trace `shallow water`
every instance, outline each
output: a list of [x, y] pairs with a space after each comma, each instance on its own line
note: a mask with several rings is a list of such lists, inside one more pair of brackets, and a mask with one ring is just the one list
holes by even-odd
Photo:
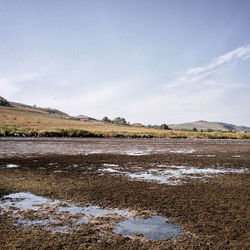
[[[85, 155], [90, 154], [103, 154], [107, 153], [127, 155], [133, 155], [137, 156], [141, 155], [158, 154], [170, 153], [191, 154], [195, 152], [205, 152], [209, 154], [215, 150], [217, 151], [221, 151], [220, 145], [236, 146], [239, 145], [250, 145], [250, 140], [207, 140], [201, 139], [197, 140], [185, 139], [136, 139], [114, 138], [38, 138], [0, 137], [0, 157], [19, 156], [26, 156], [50, 154], [61, 154], [74, 155], [81, 154]], [[234, 154], [239, 154], [236, 150]]]
[[191, 154], [196, 151], [196, 150], [192, 148], [189, 148], [185, 149], [179, 149], [171, 150], [168, 152], [174, 153], [178, 153]]
[[[3, 196], [3, 198], [0, 202], [0, 207], [3, 212], [11, 212], [17, 218], [21, 218], [23, 219], [18, 219], [15, 225], [20, 225], [24, 227], [35, 226], [42, 226], [46, 230], [54, 232], [59, 232], [64, 233], [69, 231], [74, 228], [78, 227], [89, 222], [89, 216], [96, 217], [104, 215], [112, 217], [114, 215], [127, 216], [131, 213], [127, 210], [111, 209], [109, 208], [105, 209], [98, 206], [85, 206], [83, 207], [72, 204], [66, 204], [66, 207], [64, 202], [57, 200], [52, 201], [52, 200], [41, 196], [37, 196], [32, 194], [28, 192], [21, 192]], [[27, 210], [32, 210], [39, 214], [39, 218], [31, 219], [25, 218], [23, 212]], [[63, 225], [65, 217], [69, 220], [71, 225]], [[73, 217], [77, 214], [82, 214], [82, 218], [77, 219]], [[49, 219], [42, 219], [45, 213], [48, 218], [48, 210], [49, 212]], [[67, 212], [69, 215], [62, 214], [58, 217], [61, 212]]]
[[18, 225], [18, 224], [23, 226], [25, 227], [37, 225], [41, 225], [44, 226], [49, 224], [50, 222], [51, 224], [51, 220], [45, 219], [35, 220], [31, 220], [25, 219], [27, 220], [18, 220], [16, 225]]
[[148, 238], [152, 240], [159, 240], [166, 239], [171, 237], [180, 236], [182, 231], [182, 228], [176, 225], [170, 223], [166, 223], [167, 218], [159, 216], [153, 216], [153, 217], [146, 219], [129, 219], [119, 222], [115, 228], [114, 228], [113, 232], [119, 234], [126, 236], [130, 236], [134, 234], [142, 234], [143, 236]]
[[60, 207], [58, 208], [58, 212], [68, 212], [73, 215], [76, 214], [83, 214], [83, 215], [96, 217], [102, 215], [113, 214], [124, 215], [128, 215], [129, 213], [129, 211], [128, 210], [110, 209], [105, 209], [101, 208], [98, 206], [88, 206], [82, 207], [73, 205], [69, 205], [65, 207]]
[[24, 210], [29, 209], [34, 210], [38, 210], [40, 205], [54, 205], [59, 203], [61, 201], [57, 200], [53, 201], [49, 199], [39, 196], [34, 195], [28, 192], [19, 192], [21, 193], [17, 193], [6, 195], [2, 198], [5, 200], [1, 201], [0, 202], [0, 207], [3, 208], [9, 207], [13, 207], [17, 209]]
[[7, 163], [6, 168], [17, 168], [18, 166], [19, 165], [12, 164], [8, 164]]
[[175, 185], [180, 184], [184, 181], [188, 179], [194, 179], [211, 178], [220, 174], [233, 173], [239, 173], [239, 174], [248, 172], [248, 169], [219, 169], [207, 168], [201, 169], [192, 167], [180, 166], [161, 165], [157, 165], [156, 168], [148, 169], [147, 171], [139, 172], [134, 173], [111, 168], [102, 169], [102, 171], [113, 173], [118, 173], [124, 175], [126, 175], [131, 178], [134, 179], [150, 181], [155, 181], [162, 184]]
[[[0, 202], [0, 207], [12, 213], [17, 220], [14, 225], [19, 225], [23, 227], [40, 226], [49, 231], [56, 233], [66, 233], [84, 224], [88, 223], [92, 216], [98, 219], [102, 215], [113, 217], [115, 215], [123, 216], [125, 220], [118, 223], [113, 232], [124, 235], [141, 234], [148, 238], [153, 240], [164, 239], [179, 235], [181, 232], [181, 228], [173, 224], [166, 223], [167, 218], [156, 216], [146, 219], [134, 219], [128, 218], [133, 214], [125, 209], [121, 210], [117, 209], [102, 208], [98, 206], [87, 206], [83, 207], [70, 204], [65, 205], [65, 204], [58, 200], [53, 201], [47, 198], [34, 195], [30, 193], [21, 192], [19, 193], [5, 195]], [[29, 209], [33, 210], [37, 213], [40, 212], [39, 216], [33, 219], [25, 218], [25, 214], [24, 211]], [[77, 214], [82, 214], [82, 217], [78, 218], [73, 217]], [[46, 219], [43, 219], [43, 213], [46, 214]], [[64, 212], [69, 214], [59, 214]], [[49, 209], [51, 213], [47, 213]]]

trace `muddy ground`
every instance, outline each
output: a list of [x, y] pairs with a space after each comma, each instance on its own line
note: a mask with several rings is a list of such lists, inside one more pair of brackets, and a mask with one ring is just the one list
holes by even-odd
[[[119, 221], [125, 219], [121, 216], [102, 216], [67, 232], [55, 232], [47, 230], [40, 226], [23, 226], [17, 223], [17, 217], [11, 210], [5, 211], [1, 208], [0, 233], [0, 249], [28, 248], [67, 249], [180, 249], [194, 248], [205, 249], [247, 249], [250, 245], [249, 215], [250, 165], [250, 143], [238, 141], [229, 142], [213, 141], [189, 141], [172, 140], [167, 143], [159, 142], [156, 150], [143, 155], [144, 149], [140, 149], [140, 155], [134, 155], [122, 154], [123, 143], [115, 140], [115, 145], [119, 145], [119, 150], [110, 144], [106, 144], [109, 149], [115, 148], [114, 153], [82, 154], [73, 155], [66, 152], [59, 154], [49, 154], [45, 153], [37, 155], [26, 152], [11, 152], [7, 154], [7, 150], [1, 150], [0, 167], [0, 195], [2, 200], [4, 195], [20, 192], [26, 192], [52, 199], [56, 199], [80, 206], [97, 205], [106, 208], [128, 209], [137, 218], [146, 218], [153, 215], [168, 217], [174, 223], [182, 227], [182, 235], [164, 240], [150, 240], [140, 235], [129, 237], [113, 233], [112, 230]], [[182, 178], [178, 184], [161, 183], [151, 180], [135, 179], [124, 173], [136, 173], [162, 168], [162, 166], [184, 166], [189, 169], [193, 167], [203, 169], [225, 170], [225, 173], [208, 176], [201, 176], [195, 172], [190, 178]], [[19, 216], [33, 220], [40, 218], [49, 218], [54, 211], [44, 208], [42, 212], [34, 213], [24, 210]], [[150, 140], [135, 140], [135, 149], [137, 144], [152, 147]], [[11, 147], [6, 140], [0, 142], [0, 149], [6, 147], [11, 151]], [[130, 153], [133, 145], [133, 140], [129, 140]], [[67, 215], [60, 224], [67, 224]], [[244, 170], [241, 174], [233, 170]], [[107, 168], [116, 169], [108, 172]]]

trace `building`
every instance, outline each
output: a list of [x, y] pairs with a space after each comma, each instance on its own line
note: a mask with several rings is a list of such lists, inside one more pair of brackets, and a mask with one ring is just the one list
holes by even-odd
[[142, 127], [144, 126], [140, 123], [134, 123], [133, 126], [136, 127]]
[[77, 120], [84, 121], [98, 121], [95, 119], [84, 115], [80, 115], [75, 117]]

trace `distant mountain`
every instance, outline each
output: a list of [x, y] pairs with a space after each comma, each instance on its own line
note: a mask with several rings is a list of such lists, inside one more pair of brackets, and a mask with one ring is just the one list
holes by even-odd
[[198, 130], [204, 130], [211, 129], [215, 131], [220, 131], [231, 130], [234, 132], [241, 132], [243, 131], [250, 132], [250, 127], [242, 126], [238, 126], [231, 124], [219, 122], [212, 122], [204, 121], [200, 120], [200, 121], [191, 122], [189, 123], [173, 124], [169, 125], [170, 128], [174, 130], [178, 130], [185, 129], [191, 130], [194, 128], [196, 128]]

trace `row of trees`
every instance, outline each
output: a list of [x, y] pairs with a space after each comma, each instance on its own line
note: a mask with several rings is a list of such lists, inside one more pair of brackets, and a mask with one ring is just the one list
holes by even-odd
[[[103, 122], [108, 123], [112, 123], [117, 124], [130, 126], [131, 124], [128, 122], [127, 122], [125, 118], [117, 117], [116, 118], [112, 120], [110, 119], [106, 116], [102, 119]], [[170, 130], [170, 129], [166, 124], [163, 124], [159, 125], [147, 125], [146, 127], [150, 128], [159, 129]]]
[[167, 124], [162, 124], [160, 125], [149, 125], [145, 126], [148, 128], [159, 129], [167, 130], [171, 130], [168, 126]]
[[[198, 129], [194, 127], [195, 128], [189, 129], [184, 129], [186, 128], [181, 129], [181, 131], [192, 132], [214, 132], [214, 130], [210, 128], [206, 129], [202, 129], [198, 130]], [[231, 132], [230, 130], [229, 132]]]
[[123, 125], [130, 125], [130, 123], [126, 121], [126, 120], [125, 118], [117, 117], [116, 118], [112, 120], [110, 119], [106, 116], [101, 120], [104, 122], [109, 123], [113, 123]]

